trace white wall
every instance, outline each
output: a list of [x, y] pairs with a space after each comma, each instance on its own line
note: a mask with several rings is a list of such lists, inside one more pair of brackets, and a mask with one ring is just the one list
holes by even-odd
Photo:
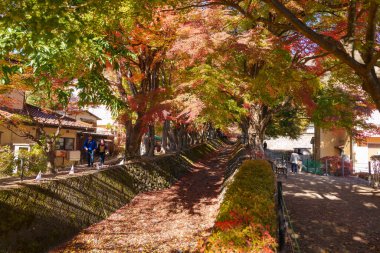
[[89, 111], [100, 118], [102, 119], [100, 120], [98, 120], [97, 123], [98, 126], [104, 126], [108, 124], [109, 124], [113, 125], [115, 121], [112, 118], [111, 111], [109, 110], [104, 106], [98, 106], [100, 107], [92, 108], [88, 108]]
[[280, 137], [275, 139], [271, 139], [265, 140], [267, 143], [267, 148], [273, 150], [292, 150], [295, 148], [306, 148], [310, 149], [311, 152], [312, 148], [311, 140], [313, 136], [314, 138], [314, 134], [306, 133], [302, 135], [298, 138], [299, 139], [293, 140], [287, 137]]
[[354, 146], [354, 172], [368, 172], [368, 146], [358, 146], [356, 143]]
[[[368, 155], [369, 157], [368, 150], [368, 145], [360, 146], [356, 144], [355, 144], [353, 148], [354, 156], [355, 159], [354, 164], [354, 172], [368, 172], [368, 164], [369, 160]], [[377, 109], [366, 122], [370, 123], [380, 125], [380, 113]], [[376, 137], [380, 136], [380, 135], [374, 135], [371, 137]]]

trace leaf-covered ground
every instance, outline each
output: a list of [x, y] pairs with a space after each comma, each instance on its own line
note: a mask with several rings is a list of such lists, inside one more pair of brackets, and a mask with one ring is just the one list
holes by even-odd
[[343, 178], [320, 176], [302, 173], [297, 175], [290, 175], [288, 179], [284, 179], [284, 195], [287, 207], [290, 212], [290, 217], [293, 224], [296, 236], [302, 252], [318, 253], [327, 252], [343, 252], [351, 253], [380, 252], [380, 190], [375, 190], [366, 186], [361, 182], [354, 178]]
[[198, 240], [209, 235], [214, 223], [220, 203], [219, 197], [221, 192], [225, 166], [231, 149], [227, 148], [214, 153], [200, 162], [194, 164], [192, 172], [184, 177], [170, 188], [165, 190], [143, 193], [136, 196], [132, 202], [118, 210], [107, 219], [91, 226], [83, 231], [70, 241], [51, 252], [183, 252], [195, 250]]

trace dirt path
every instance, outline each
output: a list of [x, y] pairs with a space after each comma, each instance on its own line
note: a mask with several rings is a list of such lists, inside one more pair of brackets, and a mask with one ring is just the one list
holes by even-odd
[[194, 164], [193, 171], [170, 188], [161, 191], [149, 192], [137, 195], [132, 202], [117, 211], [107, 219], [86, 229], [65, 245], [51, 252], [181, 252], [193, 249], [197, 244], [198, 239], [208, 235], [214, 223], [219, 206], [219, 197], [222, 186], [225, 167], [231, 148], [221, 150], [198, 163]]
[[367, 252], [380, 252], [380, 191], [365, 186], [352, 179], [311, 175], [312, 174], [300, 174], [296, 175], [289, 175], [287, 179], [283, 179], [283, 184], [285, 201], [290, 213], [290, 218], [293, 224], [300, 247], [302, 252], [310, 253], [317, 252], [348, 252], [352, 253]]

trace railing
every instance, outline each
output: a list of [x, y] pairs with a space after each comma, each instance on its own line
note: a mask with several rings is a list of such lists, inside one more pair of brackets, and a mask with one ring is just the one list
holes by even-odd
[[[294, 235], [294, 231], [285, 202], [283, 196], [282, 186], [282, 182], [278, 180], [277, 185], [277, 203], [278, 225], [278, 244], [279, 242], [278, 251], [280, 253], [288, 252], [292, 252], [301, 253], [300, 248], [297, 239]], [[288, 232], [288, 227], [290, 228], [290, 232]]]
[[328, 174], [329, 174], [328, 167], [330, 167], [325, 165], [324, 168], [322, 164], [320, 161], [310, 160], [306, 160], [303, 168], [306, 172], [319, 175]]
[[369, 184], [373, 187], [379, 187], [380, 183], [380, 161], [379, 159], [375, 159], [368, 163], [369, 180]]

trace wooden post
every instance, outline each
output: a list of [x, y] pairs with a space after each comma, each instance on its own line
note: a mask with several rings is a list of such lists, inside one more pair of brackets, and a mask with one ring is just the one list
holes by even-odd
[[341, 164], [342, 172], [342, 177], [344, 177], [344, 157], [342, 156]]
[[369, 160], [368, 165], [368, 170], [370, 176], [371, 174], [371, 163]]
[[373, 184], [372, 183], [371, 168], [371, 161], [369, 161], [368, 164], [368, 169], [369, 175], [368, 182], [369, 180], [369, 185]]

